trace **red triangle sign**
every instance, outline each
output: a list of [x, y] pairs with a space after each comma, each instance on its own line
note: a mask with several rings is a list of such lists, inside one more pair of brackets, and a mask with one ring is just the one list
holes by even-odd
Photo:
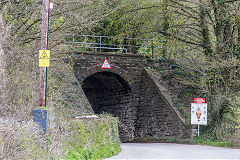
[[101, 68], [106, 69], [111, 69], [111, 66], [107, 59], [108, 58], [106, 58], [103, 63], [101, 67]]

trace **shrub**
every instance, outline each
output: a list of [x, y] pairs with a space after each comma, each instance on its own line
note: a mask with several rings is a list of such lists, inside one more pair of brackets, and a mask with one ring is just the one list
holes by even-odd
[[116, 118], [112, 117], [109, 115], [100, 115], [100, 118], [99, 118], [92, 120], [86, 119], [82, 119], [74, 120], [70, 122], [70, 136], [68, 137], [72, 137], [67, 141], [69, 148], [69, 149], [65, 157], [67, 159], [98, 159], [107, 158], [117, 154], [120, 150], [119, 144], [120, 140], [118, 134], [118, 121]]

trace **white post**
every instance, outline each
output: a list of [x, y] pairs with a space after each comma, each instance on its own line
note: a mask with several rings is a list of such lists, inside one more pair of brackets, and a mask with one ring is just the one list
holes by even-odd
[[200, 132], [199, 134], [200, 130], [200, 125], [198, 123], [198, 138], [200, 134]]

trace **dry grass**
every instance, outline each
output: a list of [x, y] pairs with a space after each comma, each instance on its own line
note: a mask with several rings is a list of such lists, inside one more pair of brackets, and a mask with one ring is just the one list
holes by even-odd
[[44, 136], [45, 135], [41, 135], [36, 124], [35, 124], [31, 121], [26, 122], [24, 121], [17, 121], [12, 119], [6, 118], [2, 119], [1, 118], [0, 127], [0, 159], [39, 159], [43, 158], [47, 155], [46, 152], [46, 140]]

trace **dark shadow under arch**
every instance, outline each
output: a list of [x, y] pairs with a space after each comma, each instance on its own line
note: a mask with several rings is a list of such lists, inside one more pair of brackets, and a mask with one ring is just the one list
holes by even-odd
[[119, 131], [120, 133], [120, 137], [123, 142], [130, 141], [134, 139], [134, 135], [136, 115], [136, 109], [134, 106], [134, 94], [132, 88], [126, 80], [119, 75], [115, 73], [108, 71], [101, 71], [90, 75], [83, 80], [82, 84], [82, 88], [95, 113], [98, 114], [104, 113], [104, 112], [112, 114], [114, 116], [119, 117], [120, 123]]

